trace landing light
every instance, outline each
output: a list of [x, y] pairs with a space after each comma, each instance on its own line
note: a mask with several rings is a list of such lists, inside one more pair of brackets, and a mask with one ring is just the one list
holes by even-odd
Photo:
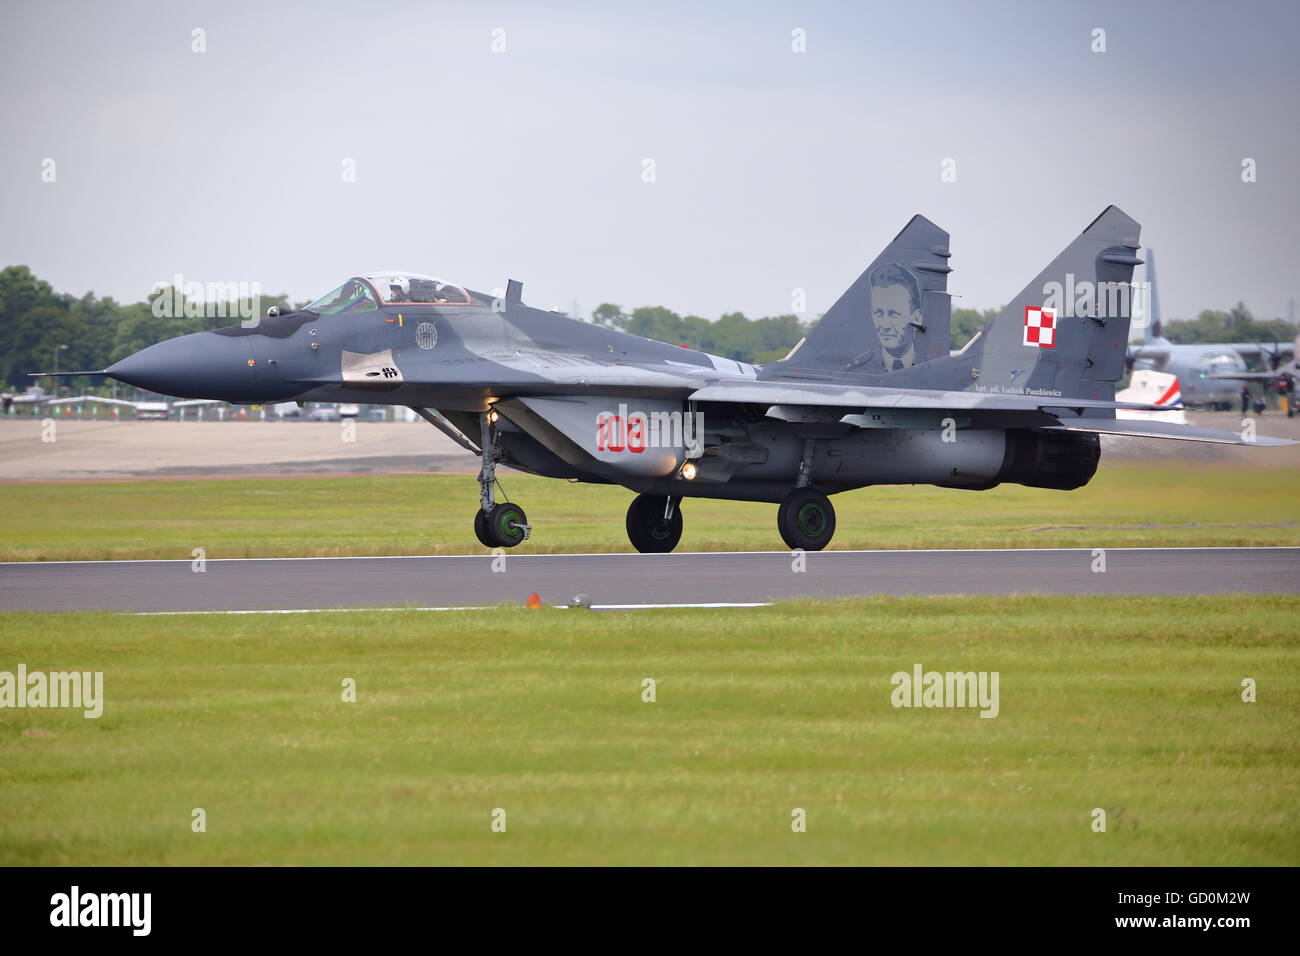
[[693, 462], [687, 461], [681, 468], [679, 473], [682, 478], [686, 480], [692, 480], [696, 477], [697, 471], [697, 467]]
[[493, 424], [497, 422], [499, 418], [499, 414], [493, 409], [488, 412], [488, 421]]

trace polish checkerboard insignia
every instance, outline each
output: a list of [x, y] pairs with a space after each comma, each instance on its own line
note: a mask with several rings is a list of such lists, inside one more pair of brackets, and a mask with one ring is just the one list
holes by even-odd
[[1023, 345], [1041, 348], [1054, 348], [1056, 331], [1056, 309], [1051, 309], [1026, 306], [1025, 311], [1023, 338]]

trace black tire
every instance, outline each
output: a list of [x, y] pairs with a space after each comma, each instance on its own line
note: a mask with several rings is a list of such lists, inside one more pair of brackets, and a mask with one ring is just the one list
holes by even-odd
[[683, 531], [683, 522], [680, 499], [674, 508], [672, 518], [665, 520], [663, 516], [667, 500], [666, 496], [650, 495], [643, 494], [636, 497], [629, 506], [626, 519], [626, 529], [631, 544], [641, 553], [667, 553], [673, 551], [679, 542]]
[[484, 514], [485, 535], [492, 542], [487, 546], [512, 548], [525, 541], [525, 531], [515, 526], [527, 523], [526, 515], [521, 507], [514, 503], [505, 502], [497, 504], [489, 511]]
[[480, 509], [475, 513], [474, 524], [474, 531], [477, 538], [485, 547], [490, 548], [497, 547], [488, 532], [488, 527], [485, 513]]
[[828, 545], [835, 531], [836, 523], [834, 508], [827, 496], [809, 487], [796, 488], [786, 496], [779, 506], [777, 524], [781, 537], [791, 549], [802, 549], [806, 551], [820, 551]]

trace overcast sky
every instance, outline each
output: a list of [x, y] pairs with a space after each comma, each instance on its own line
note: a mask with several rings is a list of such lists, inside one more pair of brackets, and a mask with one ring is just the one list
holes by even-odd
[[[0, 35], [3, 134], [0, 150], [0, 264], [26, 264], [60, 290], [136, 301], [177, 272], [195, 281], [244, 281], [306, 300], [360, 271], [393, 268], [433, 274], [486, 292], [520, 278], [530, 305], [658, 305], [711, 318], [735, 309], [756, 316], [791, 312], [792, 289], [806, 289], [809, 313], [823, 312], [917, 211], [951, 231], [954, 306], [1001, 306], [1110, 202], [1136, 217], [1159, 257], [1161, 306], [1167, 319], [1245, 301], [1259, 317], [1285, 316], [1297, 283], [1300, 149], [1300, 4], [1289, 2], [972, 3], [956, 0], [874, 3], [248, 3], [4, 2]], [[1242, 183], [1243, 158], [1257, 161], [1257, 183]], [[1106, 53], [1091, 52], [1093, 28], [1105, 29]], [[956, 182], [941, 182], [942, 162], [955, 159]], [[44, 159], [55, 159], [56, 182], [41, 182]], [[806, 53], [792, 51], [793, 30], [806, 30]], [[192, 52], [194, 28], [205, 30], [206, 52]], [[355, 161], [356, 182], [344, 183], [344, 160]], [[644, 160], [654, 160], [655, 182], [643, 182]]]

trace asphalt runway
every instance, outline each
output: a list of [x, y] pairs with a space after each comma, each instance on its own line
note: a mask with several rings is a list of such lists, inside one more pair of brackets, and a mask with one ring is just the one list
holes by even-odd
[[1263, 594], [1296, 592], [1300, 548], [1190, 548], [1186, 549], [1106, 549], [1104, 573], [1093, 571], [1094, 553], [1086, 549], [906, 551], [832, 551], [805, 555], [806, 571], [796, 572], [790, 552], [548, 555], [506, 554], [504, 571], [494, 571], [491, 554], [460, 556], [208, 560], [204, 572], [193, 571], [190, 561], [37, 562], [0, 564], [0, 609], [46, 611], [97, 609], [148, 612], [306, 611], [337, 608], [394, 607], [441, 608], [521, 603], [534, 591], [549, 605], [565, 604], [581, 591], [596, 606], [638, 606], [744, 604], [801, 596], [828, 598], [863, 595], [1050, 594], [1079, 595], [1186, 595], [1242, 592]]

